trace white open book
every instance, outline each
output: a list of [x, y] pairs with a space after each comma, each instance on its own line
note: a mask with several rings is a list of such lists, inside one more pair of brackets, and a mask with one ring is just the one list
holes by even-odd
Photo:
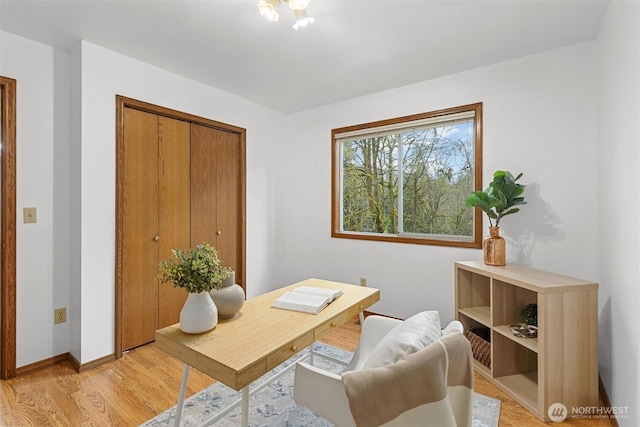
[[343, 291], [324, 288], [303, 286], [285, 293], [274, 302], [272, 307], [315, 314], [319, 312], [341, 295]]

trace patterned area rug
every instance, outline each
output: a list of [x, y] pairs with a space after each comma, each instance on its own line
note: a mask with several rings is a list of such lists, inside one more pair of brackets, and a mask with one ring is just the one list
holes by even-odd
[[[330, 427], [334, 425], [305, 407], [296, 405], [293, 399], [293, 388], [294, 370], [292, 369], [255, 394], [250, 397], [249, 422], [250, 427]], [[181, 422], [182, 426], [189, 427], [201, 425], [226, 407], [240, 398], [240, 393], [218, 382], [185, 401]], [[474, 398], [472, 427], [497, 427], [500, 410], [500, 401], [477, 393]], [[344, 361], [349, 361], [353, 353], [321, 343], [314, 343], [314, 350]], [[173, 426], [175, 406], [143, 424], [143, 427]], [[233, 411], [213, 425], [219, 427], [240, 427], [240, 404]], [[338, 373], [344, 368], [340, 365], [317, 356], [314, 360], [314, 365], [326, 370]], [[282, 369], [305, 355], [304, 351], [291, 358], [256, 382], [258, 384], [266, 381]]]

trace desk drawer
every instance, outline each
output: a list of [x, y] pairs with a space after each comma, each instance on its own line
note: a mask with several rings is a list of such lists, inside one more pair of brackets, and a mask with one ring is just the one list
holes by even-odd
[[341, 325], [354, 318], [369, 305], [367, 301], [362, 304], [350, 308], [346, 311], [335, 316], [325, 323], [314, 330], [314, 338], [316, 342], [332, 330]]
[[313, 343], [313, 332], [308, 332], [308, 333], [300, 337], [284, 346], [279, 350], [267, 356], [266, 363], [267, 367], [267, 371], [270, 371], [289, 358], [303, 349], [309, 346]]
[[357, 315], [357, 312], [352, 315], [348, 312], [344, 312], [332, 318], [314, 330], [314, 340], [317, 341], [332, 330], [341, 325], [351, 318]]

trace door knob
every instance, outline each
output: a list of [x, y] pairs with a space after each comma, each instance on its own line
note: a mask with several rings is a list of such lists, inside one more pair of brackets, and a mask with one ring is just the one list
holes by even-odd
[[219, 235], [223, 234], [222, 233], [222, 231], [218, 230], [216, 234]]
[[155, 236], [154, 239], [155, 241], [159, 241], [160, 237], [159, 239], [159, 236]]

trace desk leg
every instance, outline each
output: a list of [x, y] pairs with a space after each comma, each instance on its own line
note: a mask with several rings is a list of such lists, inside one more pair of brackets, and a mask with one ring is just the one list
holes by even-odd
[[182, 413], [185, 394], [188, 377], [189, 371], [189, 365], [185, 364], [184, 366], [182, 379], [179, 393], [178, 402], [176, 408], [175, 416], [174, 421], [174, 427], [179, 427]]
[[241, 420], [241, 427], [248, 427], [249, 407], [249, 399], [250, 395], [249, 390], [249, 385], [242, 390], [242, 397]]
[[314, 363], [314, 349], [315, 341], [310, 345], [309, 350], [309, 362], [313, 367]]

